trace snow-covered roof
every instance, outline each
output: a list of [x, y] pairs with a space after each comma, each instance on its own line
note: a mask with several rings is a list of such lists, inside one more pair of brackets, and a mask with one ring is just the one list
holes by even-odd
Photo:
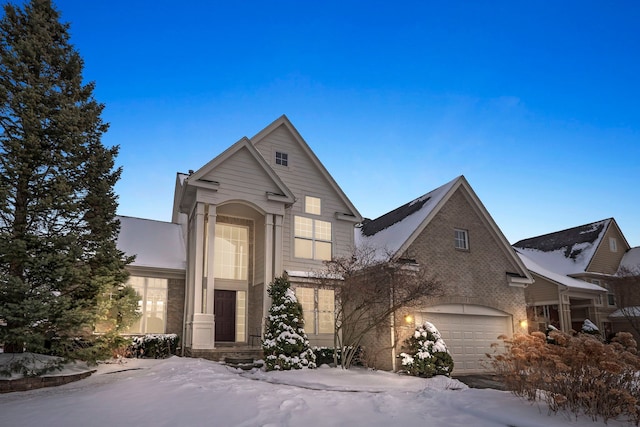
[[449, 191], [462, 177], [458, 177], [453, 180], [406, 204], [373, 220], [365, 220], [361, 227], [355, 229], [355, 243], [358, 248], [365, 248], [376, 252], [376, 258], [383, 259], [389, 256], [397, 255], [397, 253], [403, 245], [436, 207]]
[[518, 251], [549, 271], [565, 275], [585, 272], [612, 220], [611, 218], [557, 232], [522, 240], [513, 245]]
[[339, 280], [343, 280], [343, 277], [335, 274], [329, 274], [325, 272], [319, 271], [304, 271], [290, 270], [286, 270], [287, 275], [290, 277], [304, 278], [315, 279], [326, 279]]
[[609, 315], [609, 318], [619, 318], [636, 317], [640, 317], [640, 307], [638, 306], [633, 306], [629, 307], [626, 307], [615, 311]]
[[547, 279], [572, 289], [599, 291], [606, 292], [606, 289], [600, 286], [581, 280], [570, 277], [550, 270], [540, 265], [528, 256], [528, 253], [522, 254], [521, 249], [517, 249], [516, 252], [527, 268], [532, 272]]
[[624, 255], [621, 261], [620, 265], [620, 269], [623, 269], [629, 272], [634, 272], [640, 274], [640, 247], [635, 247], [628, 250]]
[[130, 265], [140, 267], [149, 267], [167, 269], [182, 270], [186, 269], [186, 253], [184, 239], [181, 226], [178, 224], [153, 220], [122, 216], [118, 216], [121, 226], [117, 242], [117, 248], [129, 256], [136, 255], [136, 260]]

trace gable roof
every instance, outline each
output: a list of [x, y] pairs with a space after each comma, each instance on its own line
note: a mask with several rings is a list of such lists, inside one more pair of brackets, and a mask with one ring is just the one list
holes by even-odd
[[513, 245], [518, 251], [548, 270], [565, 275], [581, 273], [586, 271], [600, 243], [611, 223], [614, 222], [613, 218], [607, 219], [547, 234], [518, 241]]
[[360, 227], [355, 229], [355, 242], [357, 247], [366, 247], [377, 252], [377, 258], [383, 259], [389, 256], [395, 257], [401, 255], [401, 248], [406, 246], [412, 235], [426, 222], [427, 218], [431, 218], [434, 211], [441, 206], [441, 202], [450, 192], [450, 190], [464, 177], [460, 176], [420, 197], [373, 220], [365, 219]]
[[374, 257], [381, 261], [390, 256], [394, 258], [401, 256], [404, 252], [422, 232], [455, 192], [459, 189], [466, 191], [472, 205], [484, 220], [489, 229], [493, 232], [505, 254], [520, 268], [523, 278], [512, 277], [513, 283], [528, 284], [534, 282], [527, 269], [508, 242], [464, 176], [461, 175], [449, 182], [412, 201], [393, 210], [373, 220], [366, 220], [360, 227], [355, 229], [355, 242], [357, 247], [367, 249], [375, 252]]
[[123, 216], [116, 216], [120, 223], [120, 229], [117, 241], [117, 248], [129, 256], [135, 255], [136, 259], [130, 266], [177, 270], [186, 270], [186, 252], [184, 238], [180, 224]]
[[525, 265], [530, 271], [559, 285], [565, 286], [568, 288], [578, 290], [586, 290], [606, 292], [606, 289], [600, 286], [551, 271], [538, 264], [526, 255], [517, 250], [517, 254], [521, 258]]
[[291, 204], [295, 202], [295, 196], [278, 175], [257, 150], [250, 140], [246, 137], [244, 137], [196, 171], [187, 176], [179, 174], [177, 179], [181, 187], [180, 202], [184, 199], [187, 193], [187, 187], [203, 187], [215, 190], [219, 187], [220, 183], [205, 179], [205, 177], [226, 161], [231, 158], [242, 150], [247, 150], [251, 157], [269, 178], [278, 190], [264, 195], [268, 198]]
[[323, 165], [304, 139], [290, 121], [284, 114], [251, 138], [251, 142], [255, 145], [259, 145], [261, 141], [279, 127], [284, 126], [291, 134], [296, 142], [318, 170], [342, 201], [348, 207], [349, 211], [340, 217], [346, 219], [345, 215], [350, 216], [353, 222], [361, 222], [363, 218], [359, 212]]

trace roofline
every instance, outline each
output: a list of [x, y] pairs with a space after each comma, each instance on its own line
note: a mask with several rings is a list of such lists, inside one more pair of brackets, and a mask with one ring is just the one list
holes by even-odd
[[520, 242], [528, 240], [536, 239], [554, 235], [578, 228], [584, 227], [598, 223], [604, 222], [610, 220], [616, 220], [612, 218], [607, 218], [571, 227], [535, 236], [527, 237], [516, 242], [511, 246], [517, 246]]
[[513, 261], [523, 274], [524, 280], [519, 280], [517, 285], [526, 285], [534, 283], [534, 280], [524, 263], [517, 255], [515, 251], [482, 203], [481, 201], [464, 176], [465, 175], [461, 175], [454, 179], [454, 183], [418, 227], [413, 231], [409, 237], [400, 247], [392, 257], [396, 257], [405, 252], [431, 221], [459, 188], [464, 187], [467, 192], [471, 197], [473, 201], [472, 207], [475, 207], [480, 215], [498, 238], [499, 242], [505, 253]]
[[197, 183], [201, 178], [231, 157], [243, 148], [247, 148], [252, 156], [260, 165], [278, 187], [284, 194], [286, 203], [295, 203], [295, 197], [293, 193], [286, 185], [279, 176], [267, 162], [264, 158], [257, 150], [254, 145], [247, 137], [243, 137], [196, 171], [185, 179], [185, 184], [193, 186], [202, 186], [202, 183]]
[[259, 132], [250, 139], [251, 143], [255, 145], [259, 144], [261, 140], [280, 126], [283, 125], [288, 129], [311, 160], [320, 171], [323, 176], [329, 183], [333, 189], [347, 206], [355, 218], [354, 222], [358, 223], [362, 221], [363, 217], [352, 203], [315, 154], [286, 115], [283, 114], [277, 119]]
[[172, 224], [178, 226], [180, 225], [172, 221], [166, 221], [148, 218], [146, 218], [131, 216], [118, 214], [114, 217], [116, 217], [116, 219], [121, 218], [125, 218], [138, 220], [149, 221], [157, 222], [167, 224]]
[[[531, 271], [531, 273], [541, 277], [548, 281], [549, 281], [556, 285], [556, 286], [563, 287], [565, 291], [569, 291], [573, 290], [583, 292], [581, 291], [599, 293], [607, 292], [607, 290], [600, 286], [600, 288], [602, 289], [593, 289], [572, 287], [568, 285], [558, 282], [558, 281], [538, 272]], [[575, 280], [582, 280], [569, 276], [565, 277]], [[593, 286], [599, 286], [591, 283], [584, 282]]]

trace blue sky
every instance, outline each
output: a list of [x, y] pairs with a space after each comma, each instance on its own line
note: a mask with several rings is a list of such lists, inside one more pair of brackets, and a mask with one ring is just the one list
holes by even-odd
[[336, 2], [270, 1], [266, 2], [170, 1], [102, 1], [60, 0], [55, 3], [71, 27], [72, 41], [85, 59], [84, 78], [96, 81], [95, 98], [106, 105], [103, 118], [112, 125], [102, 142], [122, 147], [118, 161], [125, 169], [116, 190], [120, 197], [119, 214], [170, 221], [175, 174], [198, 168], [243, 136], [251, 137], [282, 114], [287, 115], [363, 216], [374, 218], [464, 174], [510, 242], [614, 216], [632, 246], [640, 245], [639, 189], [640, 167], [640, 4], [636, 1], [599, 2], [594, 1]]

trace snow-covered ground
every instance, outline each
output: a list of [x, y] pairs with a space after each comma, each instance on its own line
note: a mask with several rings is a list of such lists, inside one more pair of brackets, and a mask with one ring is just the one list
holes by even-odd
[[[456, 381], [443, 377], [424, 379], [359, 369], [346, 371], [330, 368], [284, 372], [240, 371], [218, 363], [197, 359], [173, 357], [165, 360], [128, 360], [123, 364], [101, 364], [97, 372], [87, 379], [59, 387], [0, 395], [0, 426], [83, 426], [172, 426], [215, 426], [271, 427], [280, 426], [462, 426], [466, 427], [501, 426], [605, 426], [586, 418], [574, 419], [567, 415], [548, 415], [544, 406], [523, 401], [504, 391], [471, 389]], [[618, 427], [627, 424], [609, 421], [608, 427]]]

